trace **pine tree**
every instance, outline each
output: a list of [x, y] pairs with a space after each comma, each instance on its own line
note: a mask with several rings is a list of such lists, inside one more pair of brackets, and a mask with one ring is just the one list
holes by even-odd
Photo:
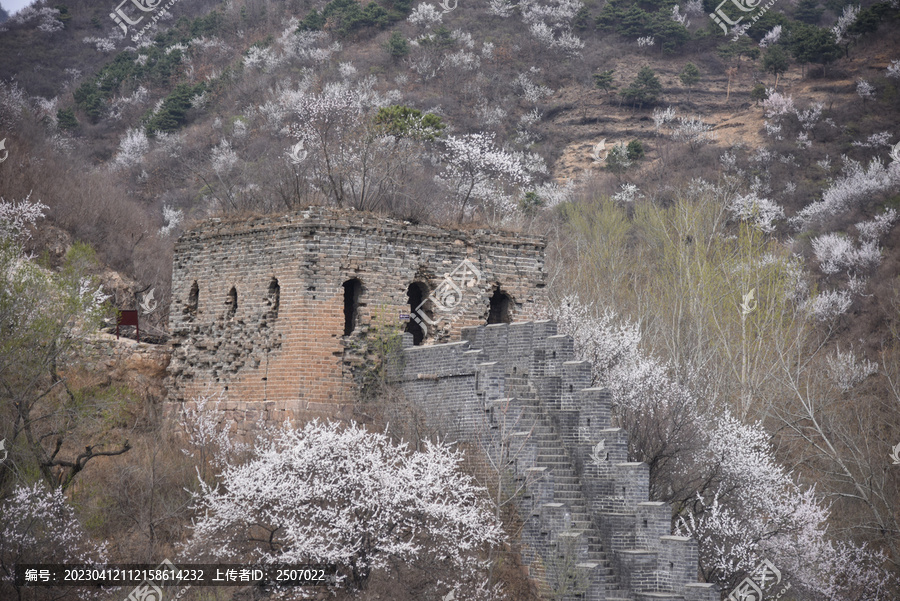
[[679, 76], [680, 80], [688, 89], [688, 98], [690, 101], [690, 95], [692, 87], [698, 83], [700, 79], [700, 70], [693, 63], [689, 62], [684, 67]]
[[631, 102], [633, 106], [638, 104], [642, 109], [644, 104], [653, 105], [658, 99], [662, 90], [661, 84], [654, 71], [648, 66], [642, 67], [634, 81], [626, 88], [622, 90], [621, 95], [623, 100], [627, 102]]
[[790, 52], [799, 63], [817, 63], [822, 65], [824, 75], [826, 65], [842, 56], [841, 48], [837, 43], [835, 36], [831, 31], [808, 25], [798, 25], [792, 29], [789, 44]]
[[608, 95], [610, 91], [614, 91], [617, 87], [614, 83], [613, 74], [614, 76], [614, 70], [607, 70], [593, 75], [594, 82], [596, 87], [604, 91]]
[[824, 10], [819, 4], [818, 0], [801, 0], [798, 4], [794, 15], [795, 19], [808, 24], [816, 25], [820, 20]]
[[397, 31], [394, 31], [388, 40], [385, 44], [385, 47], [393, 60], [398, 60], [408, 55], [409, 53], [409, 45], [405, 37]]
[[775, 83], [775, 88], [777, 88], [779, 76], [787, 71], [789, 64], [789, 58], [786, 52], [779, 45], [775, 45], [767, 49], [763, 57], [763, 71], [774, 74], [776, 78]]

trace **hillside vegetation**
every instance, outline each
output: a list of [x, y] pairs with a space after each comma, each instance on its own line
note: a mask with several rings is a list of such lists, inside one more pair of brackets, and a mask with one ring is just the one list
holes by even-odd
[[[767, 557], [789, 575], [796, 599], [896, 599], [900, 560], [900, 467], [890, 454], [900, 439], [900, 8], [897, 3], [802, 0], [751, 13], [726, 34], [708, 15], [720, 6], [711, 0], [461, 0], [457, 3], [336, 0], [184, 0], [145, 11], [121, 4], [134, 26], [112, 21], [113, 4], [63, 0], [37, 3], [0, 24], [0, 164], [2, 260], [8, 274], [0, 299], [0, 376], [4, 438], [15, 444], [15, 469], [0, 463], [0, 504], [30, 500], [22, 485], [65, 483], [68, 495], [46, 501], [81, 525], [85, 556], [103, 557], [102, 540], [111, 541], [110, 561], [150, 560], [181, 547], [196, 507], [187, 491], [211, 490], [212, 472], [197, 484], [193, 468], [208, 469], [227, 442], [203, 439], [192, 457], [178, 455], [159, 430], [157, 399], [85, 369], [57, 369], [76, 354], [70, 323], [100, 325], [98, 285], [118, 308], [130, 308], [150, 289], [159, 305], [146, 329], [158, 340], [166, 339], [173, 244], [182, 230], [210, 217], [237, 219], [325, 204], [451, 226], [503, 228], [548, 236], [548, 281], [555, 304], [548, 309], [595, 367], [595, 383], [613, 390], [617, 423], [633, 432], [631, 459], [649, 463], [653, 498], [673, 503], [673, 528], [701, 541], [701, 577], [730, 590]], [[488, 570], [487, 596], [524, 586], [514, 561]], [[65, 306], [37, 320], [15, 300], [36, 290]], [[77, 471], [58, 458], [97, 442]], [[358, 589], [391, 591], [391, 578], [382, 574]], [[0, 569], [11, 562], [0, 536]], [[40, 439], [24, 442], [32, 418]], [[27, 362], [30, 378], [8, 375]]]

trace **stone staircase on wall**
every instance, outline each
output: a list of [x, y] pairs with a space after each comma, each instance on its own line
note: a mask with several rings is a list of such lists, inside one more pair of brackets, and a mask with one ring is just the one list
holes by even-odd
[[596, 601], [718, 601], [719, 593], [713, 585], [697, 583], [698, 548], [692, 539], [670, 535], [671, 511], [667, 504], [648, 501], [649, 471], [645, 464], [627, 462], [628, 433], [610, 426], [610, 398], [605, 390], [590, 388], [590, 364], [575, 360], [572, 338], [557, 334], [555, 322], [543, 321], [464, 328], [461, 342], [415, 347], [406, 339], [402, 367], [394, 374], [407, 396], [425, 410], [428, 420], [459, 439], [479, 442], [485, 451], [500, 456], [502, 449], [509, 449], [509, 471], [516, 488], [522, 488], [516, 502], [525, 526], [521, 535], [523, 559], [543, 590], [566, 598]]

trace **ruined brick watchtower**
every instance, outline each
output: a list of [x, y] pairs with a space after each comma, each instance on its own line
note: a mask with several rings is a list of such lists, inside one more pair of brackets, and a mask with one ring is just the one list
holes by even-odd
[[[339, 414], [353, 400], [354, 366], [359, 364], [359, 342], [372, 327], [396, 326], [412, 334], [417, 345], [458, 340], [462, 327], [534, 319], [545, 302], [544, 241], [537, 237], [477, 230], [450, 230], [352, 211], [315, 207], [287, 215], [234, 222], [212, 220], [183, 234], [175, 246], [170, 327], [173, 338], [173, 355], [169, 370], [169, 401], [184, 401], [205, 392], [224, 391], [227, 407], [237, 403], [266, 420]], [[454, 280], [452, 274], [462, 265], [468, 276]]]

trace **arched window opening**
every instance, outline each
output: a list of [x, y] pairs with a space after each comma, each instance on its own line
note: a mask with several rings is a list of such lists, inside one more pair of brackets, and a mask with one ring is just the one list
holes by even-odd
[[[416, 312], [416, 311], [427, 297], [428, 293], [427, 287], [421, 282], [412, 282], [409, 286], [407, 292], [410, 309], [410, 319], [406, 326], [406, 331], [412, 335], [414, 345], [421, 345], [425, 338], [426, 331], [417, 320], [424, 321], [421, 315]], [[432, 316], [426, 304], [421, 307], [422, 312], [426, 314], [426, 318], [430, 320]]]
[[192, 285], [189, 294], [187, 305], [187, 312], [194, 314], [196, 314], [198, 310], [199, 306], [199, 289], [198, 282], [195, 280]]
[[488, 324], [511, 323], [509, 308], [510, 310], [510, 297], [498, 287], [494, 292], [490, 299], [490, 305], [488, 319]]
[[269, 312], [273, 318], [277, 317], [280, 303], [280, 287], [277, 278], [272, 278], [269, 284], [267, 294], [266, 301], [269, 308]]
[[344, 335], [347, 336], [351, 335], [357, 326], [361, 295], [362, 293], [362, 285], [359, 279], [353, 278], [343, 283], [344, 295]]
[[233, 286], [230, 290], [227, 297], [225, 302], [226, 308], [226, 318], [233, 318], [236, 313], [238, 304], [237, 299], [237, 292], [235, 287]]

